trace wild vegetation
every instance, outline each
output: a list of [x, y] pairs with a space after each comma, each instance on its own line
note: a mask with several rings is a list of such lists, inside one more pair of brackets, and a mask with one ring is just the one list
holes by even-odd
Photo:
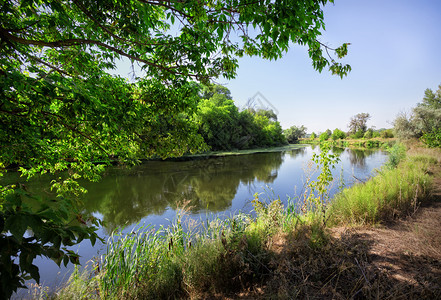
[[233, 101], [228, 89], [220, 85], [204, 86], [201, 92], [202, 95], [194, 118], [198, 128], [198, 132], [202, 137], [204, 141], [212, 151], [223, 151], [235, 149], [248, 149], [252, 148], [278, 146], [288, 144], [282, 132], [281, 126], [277, 120], [277, 115], [270, 109], [262, 107], [256, 109], [253, 107], [247, 107], [240, 111]]
[[[325, 143], [321, 153], [314, 158], [315, 166], [321, 166], [321, 177], [314, 181], [306, 180], [305, 192], [301, 199], [295, 199], [287, 207], [283, 207], [279, 198], [267, 204], [262, 202], [257, 194], [253, 201], [256, 217], [240, 214], [223, 220], [217, 219], [200, 223], [193, 221], [185, 221], [185, 206], [171, 227], [157, 229], [141, 228], [131, 234], [121, 236], [117, 233], [109, 239], [107, 254], [83, 272], [76, 271], [72, 276], [68, 285], [57, 293], [57, 298], [66, 299], [86, 297], [90, 299], [135, 298], [164, 298], [177, 297], [203, 298], [209, 295], [229, 296], [248, 291], [250, 297], [309, 297], [350, 298], [356, 295], [365, 298], [404, 296], [410, 290], [383, 289], [390, 281], [386, 280], [387, 274], [379, 272], [375, 274], [368, 267], [367, 254], [363, 244], [358, 244], [353, 240], [337, 240], [329, 235], [329, 229], [337, 225], [374, 225], [395, 219], [417, 209], [421, 201], [425, 201], [431, 190], [432, 178], [427, 172], [441, 163], [441, 153], [436, 150], [430, 152], [413, 146], [406, 154], [406, 146], [397, 143], [391, 152], [389, 163], [381, 169], [377, 175], [368, 181], [344, 190], [329, 202], [326, 198], [327, 187], [333, 179], [328, 174], [336, 158], [329, 155]], [[431, 286], [411, 289], [414, 297], [430, 299], [441, 295], [438, 288]]]
[[430, 147], [441, 147], [441, 85], [439, 85], [438, 89], [435, 93], [430, 89], [426, 89], [424, 95], [422, 102], [418, 103], [416, 107], [412, 109], [410, 116], [402, 113], [397, 116], [394, 122], [394, 129], [398, 137], [403, 139], [420, 138], [424, 143]]
[[[323, 7], [328, 1], [174, 1], [103, 0], [31, 1], [4, 0], [0, 12], [0, 175], [8, 169], [18, 169], [24, 178], [51, 172], [54, 179], [46, 188], [57, 195], [40, 197], [29, 193], [25, 180], [0, 186], [0, 296], [9, 297], [29, 279], [39, 282], [39, 271], [33, 261], [38, 255], [50, 258], [58, 264], [78, 263], [78, 255], [68, 248], [85, 239], [96, 242], [99, 219], [81, 214], [81, 195], [86, 191], [77, 183], [80, 178], [97, 181], [106, 166], [114, 162], [130, 165], [141, 159], [155, 156], [165, 158], [208, 150], [206, 142], [214, 148], [242, 148], [283, 143], [282, 130], [269, 110], [238, 111], [225, 93], [211, 94], [200, 86], [219, 76], [230, 79], [235, 77], [239, 58], [245, 55], [273, 59], [281, 58], [292, 43], [306, 46], [314, 68], [318, 71], [328, 68], [330, 72], [342, 77], [352, 69], [330, 56], [332, 50], [337, 59], [347, 55], [348, 44], [332, 49], [318, 39], [324, 29]], [[110, 298], [202, 296], [206, 293], [233, 292], [275, 276], [273, 241], [280, 233], [306, 237], [308, 247], [315, 250], [326, 249], [329, 240], [322, 226], [328, 214], [323, 201], [315, 201], [320, 209], [304, 215], [297, 214], [294, 206], [283, 209], [279, 200], [266, 205], [256, 197], [254, 202], [257, 218], [240, 215], [227, 220], [201, 224], [194, 230], [179, 216], [172, 227], [155, 230], [145, 230], [126, 236], [115, 235], [102, 261], [97, 261], [90, 273], [77, 274], [58, 297]], [[109, 73], [121, 58], [141, 66], [143, 77], [133, 78], [133, 82]], [[235, 116], [227, 126], [242, 122], [254, 130], [245, 134], [232, 131], [230, 137], [214, 131], [216, 118], [229, 119], [225, 112]], [[430, 145], [437, 145], [438, 133], [433, 125], [424, 140]], [[308, 292], [300, 286], [290, 292], [301, 296]], [[424, 158], [411, 163], [419, 168], [425, 168]], [[415, 194], [418, 200], [426, 189], [417, 188]], [[384, 206], [395, 210], [401, 208], [401, 203]], [[380, 220], [381, 215], [368, 217], [367, 221]], [[353, 296], [352, 290], [341, 290], [344, 295]], [[423, 184], [416, 173], [414, 185]], [[315, 160], [324, 165], [325, 156]], [[334, 274], [322, 272], [317, 278]], [[310, 188], [321, 188], [311, 183]]]
[[349, 131], [347, 132], [335, 127], [334, 132], [328, 129], [317, 136], [314, 132], [309, 136], [309, 139], [304, 139], [300, 142], [309, 143], [318, 143], [330, 140], [335, 145], [347, 146], [357, 144], [360, 146], [373, 147], [377, 147], [384, 143], [384, 139], [394, 138], [394, 133], [392, 129], [384, 129], [386, 128], [375, 129], [374, 127], [368, 128], [367, 122], [371, 117], [369, 113], [359, 113], [351, 118], [348, 125]]

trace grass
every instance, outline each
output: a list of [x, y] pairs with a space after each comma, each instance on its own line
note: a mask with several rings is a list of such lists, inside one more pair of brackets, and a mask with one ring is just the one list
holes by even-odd
[[95, 261], [92, 268], [74, 272], [68, 284], [53, 296], [58, 299], [153, 299], [229, 297], [241, 292], [243, 297], [254, 298], [264, 295], [270, 298], [334, 298], [345, 299], [357, 297], [366, 298], [398, 297], [408, 292], [391, 288], [393, 281], [386, 281], [383, 273], [376, 273], [368, 268], [367, 247], [351, 238], [337, 240], [328, 235], [328, 228], [339, 224], [362, 225], [384, 222], [413, 211], [430, 192], [432, 179], [429, 173], [432, 165], [441, 163], [441, 153], [433, 149], [428, 150], [419, 148], [415, 145], [408, 145], [407, 157], [403, 157], [399, 149], [391, 154], [391, 163], [383, 168], [371, 180], [344, 190], [332, 200], [326, 211], [326, 226], [321, 210], [298, 214], [299, 209], [294, 202], [284, 208], [279, 198], [267, 204], [262, 202], [257, 195], [253, 201], [256, 218], [240, 214], [223, 220], [219, 219], [201, 222], [184, 222], [186, 210], [182, 210], [172, 224], [166, 228], [141, 227], [127, 235], [116, 233], [109, 238], [107, 253], [99, 260]]
[[378, 171], [378, 174], [365, 183], [355, 185], [348, 189], [344, 190], [334, 197], [328, 210], [329, 224], [334, 225], [340, 224], [353, 225], [374, 224], [378, 222], [384, 222], [415, 211], [420, 202], [424, 199], [428, 197], [431, 189], [433, 176], [429, 174], [431, 166], [441, 162], [439, 155], [436, 151], [429, 153], [423, 149], [416, 151], [409, 151], [407, 158], [398, 144], [392, 148], [388, 163], [382, 169]]

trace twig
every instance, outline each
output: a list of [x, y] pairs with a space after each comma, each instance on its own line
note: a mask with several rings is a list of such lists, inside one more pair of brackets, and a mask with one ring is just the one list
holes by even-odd
[[366, 278], [365, 274], [358, 261], [356, 257], [355, 260], [358, 266], [361, 271], [364, 278], [369, 287], [371, 288], [371, 285], [367, 279], [367, 276]]

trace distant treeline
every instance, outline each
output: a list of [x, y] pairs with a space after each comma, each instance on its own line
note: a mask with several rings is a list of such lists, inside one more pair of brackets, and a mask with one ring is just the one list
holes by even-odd
[[195, 117], [198, 128], [198, 132], [212, 151], [222, 151], [236, 149], [247, 149], [261, 147], [269, 147], [282, 145], [287, 143], [280, 124], [277, 120], [277, 116], [272, 110], [265, 107], [258, 107], [255, 103], [249, 102], [245, 108], [240, 109], [235, 105], [230, 92], [226, 87], [219, 85], [203, 86], [200, 94], [201, 97]]

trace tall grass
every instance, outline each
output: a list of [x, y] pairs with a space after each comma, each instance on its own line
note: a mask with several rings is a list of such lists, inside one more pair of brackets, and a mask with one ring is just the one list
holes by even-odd
[[[428, 196], [432, 183], [432, 178], [427, 172], [429, 166], [435, 162], [432, 156], [411, 156], [397, 164], [397, 156], [403, 157], [399, 150], [395, 150], [397, 155], [393, 155], [391, 161], [383, 168], [379, 171], [377, 175], [365, 183], [355, 185], [350, 188], [344, 190], [335, 196], [329, 208], [329, 218], [330, 225], [337, 224], [370, 224], [389, 220], [401, 215], [408, 213], [416, 209], [419, 202], [423, 199]], [[393, 168], [394, 164], [398, 167]]]
[[258, 217], [255, 219], [250, 216], [240, 214], [223, 220], [217, 219], [200, 223], [184, 230], [179, 216], [169, 227], [156, 230], [150, 226], [140, 227], [128, 234], [116, 233], [109, 238], [106, 254], [96, 262], [93, 270], [86, 270], [82, 273], [75, 272], [68, 285], [58, 292], [57, 299], [118, 299], [122, 298], [161, 299], [187, 297], [204, 298], [204, 294], [223, 292], [227, 293], [236, 291], [270, 274], [269, 261], [271, 254], [268, 250], [269, 237], [277, 233], [283, 222], [284, 213], [280, 200], [267, 204], [261, 203], [256, 196], [254, 203]]

